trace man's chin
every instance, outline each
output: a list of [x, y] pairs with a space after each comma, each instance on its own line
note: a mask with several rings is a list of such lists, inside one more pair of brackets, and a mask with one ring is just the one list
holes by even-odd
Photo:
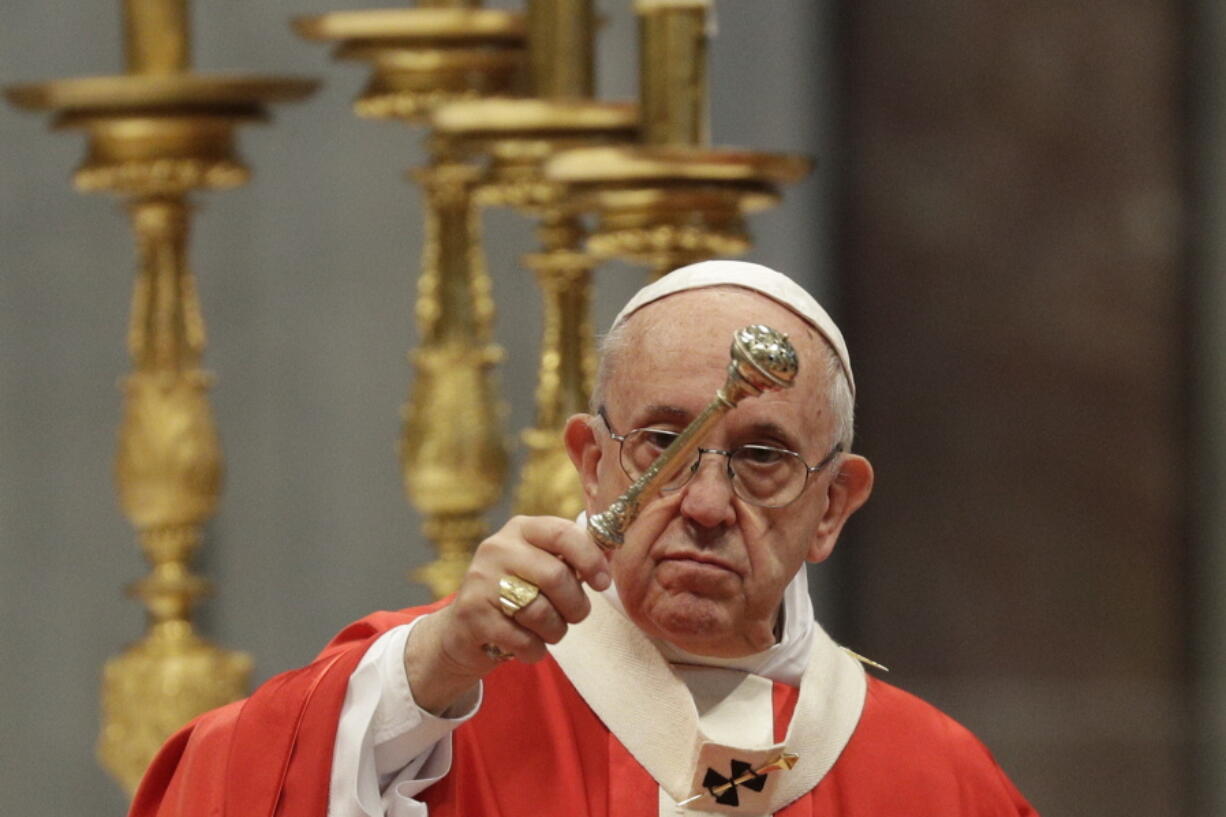
[[672, 593], [656, 601], [648, 612], [648, 616], [653, 634], [687, 651], [699, 654], [718, 654], [734, 647], [735, 638], [731, 628], [731, 617], [724, 603], [710, 598], [688, 593]]

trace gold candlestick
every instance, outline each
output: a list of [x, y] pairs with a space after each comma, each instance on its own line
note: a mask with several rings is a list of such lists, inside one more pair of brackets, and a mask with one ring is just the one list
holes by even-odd
[[241, 122], [264, 120], [266, 102], [305, 98], [317, 83], [293, 78], [196, 74], [190, 72], [186, 0], [125, 0], [126, 75], [67, 79], [5, 89], [10, 102], [23, 108], [53, 111], [55, 128], [82, 128], [89, 136], [88, 156], [73, 178], [81, 191], [108, 191], [128, 197], [137, 241], [138, 264], [128, 341], [134, 372], [126, 379], [116, 467], [120, 504], [135, 528], [152, 571], [128, 590], [148, 608], [150, 626], [144, 638], [105, 665], [102, 696], [103, 725], [98, 747], [100, 762], [131, 792], [158, 747], [175, 730], [194, 715], [244, 695], [251, 666], [250, 657], [213, 646], [195, 633], [190, 617], [194, 604], [209, 591], [208, 582], [190, 572], [190, 561], [202, 538], [202, 527], [215, 511], [221, 488], [221, 449], [207, 394], [210, 376], [200, 368], [205, 342], [204, 325], [187, 256], [190, 190], [227, 188], [243, 183], [250, 173], [235, 154], [234, 129]]
[[[430, 161], [414, 175], [425, 192], [426, 233], [416, 309], [422, 344], [409, 355], [416, 372], [404, 415], [400, 452], [406, 495], [425, 517], [423, 530], [439, 557], [412, 574], [440, 598], [457, 589], [473, 549], [489, 532], [482, 516], [500, 499], [508, 457], [501, 429], [502, 410], [491, 373], [502, 352], [491, 340], [494, 309], [484, 268], [479, 222], [472, 197], [479, 170], [467, 164], [443, 139], [429, 139]], [[397, 119], [416, 124], [427, 122], [430, 112], [444, 103], [508, 92], [523, 61], [523, 20], [515, 14], [478, 8], [481, 3], [433, 1], [411, 8], [340, 12], [295, 21], [299, 34], [310, 39], [337, 42], [336, 57], [367, 60], [373, 67], [371, 78], [354, 106], [360, 116]]]
[[555, 154], [576, 147], [630, 142], [637, 129], [637, 109], [631, 104], [592, 101], [594, 18], [591, 0], [530, 0], [528, 7], [528, 98], [460, 102], [438, 108], [431, 117], [436, 132], [458, 153], [487, 163], [478, 198], [482, 204], [515, 207], [538, 219], [541, 250], [521, 259], [535, 274], [542, 293], [544, 322], [536, 394], [536, 422], [521, 435], [527, 451], [516, 494], [517, 513], [574, 516], [583, 508], [579, 479], [570, 464], [560, 435], [569, 414], [586, 410], [594, 368], [594, 344], [590, 318], [591, 276], [597, 260], [584, 250], [585, 235], [580, 221], [563, 200], [560, 186], [543, 178], [542, 166]]
[[802, 157], [707, 147], [706, 30], [710, 0], [636, 0], [640, 26], [640, 103], [643, 113], [639, 145], [624, 148], [606, 147], [584, 148], [563, 152], [545, 163], [545, 178], [566, 186], [576, 208], [597, 214], [599, 224], [587, 242], [587, 250], [600, 259], [620, 257], [649, 267], [654, 277], [696, 260], [741, 255], [751, 244], [744, 220], [745, 213], [769, 208], [779, 202], [779, 186], [802, 179], [812, 164]]

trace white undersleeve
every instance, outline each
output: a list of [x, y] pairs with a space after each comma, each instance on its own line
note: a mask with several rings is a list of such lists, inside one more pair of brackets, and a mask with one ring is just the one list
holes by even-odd
[[334, 817], [427, 817], [427, 807], [415, 797], [449, 772], [451, 762], [451, 732], [478, 711], [481, 699], [480, 687], [472, 697], [458, 701], [440, 718], [418, 707], [411, 694], [402, 658], [409, 633], [420, 619], [392, 629], [380, 636], [369, 648], [350, 678], [339, 721], [333, 756], [328, 815]]

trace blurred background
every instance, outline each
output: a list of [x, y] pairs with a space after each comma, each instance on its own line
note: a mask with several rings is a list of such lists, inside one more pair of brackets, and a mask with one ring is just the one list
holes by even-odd
[[[835, 638], [891, 667], [888, 679], [928, 699], [976, 731], [1042, 814], [1226, 815], [1226, 434], [1226, 196], [1226, 11], [1210, 0], [1126, 0], [1027, 4], [805, 0], [719, 0], [710, 63], [712, 142], [816, 156], [817, 170], [753, 223], [753, 259], [792, 273], [828, 304], [848, 336], [859, 385], [859, 447], [877, 466], [878, 487], [831, 560], [814, 571], [818, 609]], [[210, 338], [206, 358], [227, 467], [225, 494], [195, 566], [218, 588], [196, 619], [210, 639], [254, 656], [257, 681], [306, 661], [343, 624], [371, 610], [423, 603], [429, 596], [406, 573], [431, 557], [403, 491], [394, 448], [410, 374], [404, 353], [415, 343], [411, 311], [422, 236], [421, 196], [403, 171], [425, 160], [419, 130], [357, 119], [349, 109], [366, 73], [290, 33], [290, 17], [370, 5], [359, 0], [225, 0], [195, 4], [193, 46], [197, 69], [322, 76], [322, 91], [239, 136], [255, 178], [245, 188], [199, 197], [191, 250]], [[94, 760], [101, 664], [144, 631], [142, 609], [121, 588], [146, 572], [132, 530], [116, 506], [112, 471], [134, 258], [127, 216], [114, 198], [77, 195], [68, 181], [84, 150], [80, 134], [49, 132], [45, 118], [0, 106], [0, 708], [0, 813], [122, 814], [127, 800]], [[8, 0], [0, 33], [0, 82], [6, 84], [121, 71], [120, 3]], [[540, 321], [537, 293], [516, 258], [536, 246], [527, 219], [498, 209], [484, 217], [509, 435], [530, 424]], [[597, 72], [603, 98], [632, 98], [637, 88], [631, 3], [605, 0]], [[597, 271], [596, 326], [603, 328], [645, 274], [611, 263]]]

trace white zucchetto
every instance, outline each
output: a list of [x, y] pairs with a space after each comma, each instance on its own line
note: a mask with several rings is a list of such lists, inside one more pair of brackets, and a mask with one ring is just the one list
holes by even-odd
[[682, 291], [721, 286], [735, 286], [755, 291], [781, 304], [813, 326], [823, 337], [838, 357], [853, 395], [856, 389], [849, 354], [842, 333], [827, 312], [805, 289], [784, 274], [760, 264], [731, 260], [711, 260], [680, 267], [641, 289], [631, 298], [614, 319], [611, 329], [616, 327], [643, 306], [665, 297]]

